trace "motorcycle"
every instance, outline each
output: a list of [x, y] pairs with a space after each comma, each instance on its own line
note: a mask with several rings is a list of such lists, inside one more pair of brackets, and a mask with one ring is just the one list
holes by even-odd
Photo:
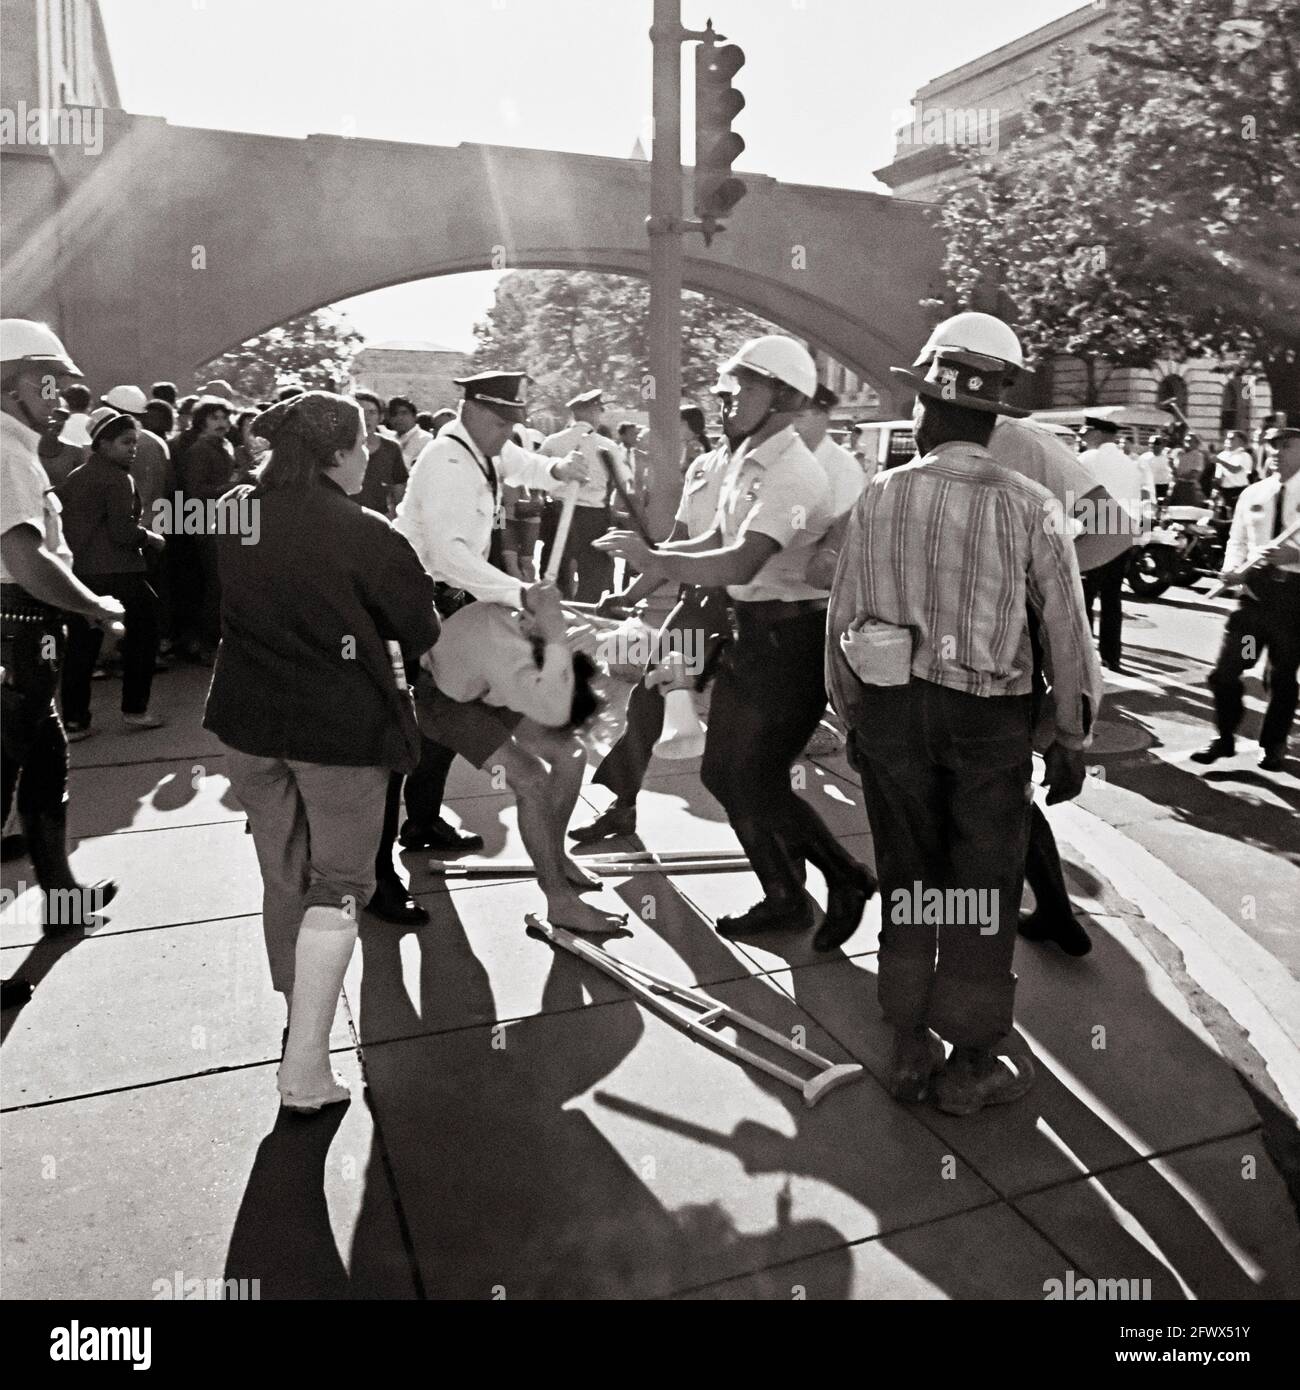
[[1166, 506], [1158, 514], [1154, 525], [1133, 548], [1126, 575], [1127, 585], [1133, 594], [1142, 598], [1158, 597], [1174, 584], [1190, 587], [1203, 577], [1215, 578], [1220, 574], [1232, 516], [1217, 502], [1214, 506]]

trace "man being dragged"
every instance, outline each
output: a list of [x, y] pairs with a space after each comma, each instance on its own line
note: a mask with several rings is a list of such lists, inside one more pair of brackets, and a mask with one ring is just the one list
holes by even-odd
[[555, 584], [535, 584], [524, 591], [525, 610], [513, 610], [499, 603], [475, 603], [462, 608], [444, 622], [440, 643], [422, 659], [432, 677], [417, 686], [417, 710], [422, 729], [481, 769], [498, 764], [518, 799], [519, 828], [547, 901], [547, 919], [555, 925], [586, 932], [617, 932], [627, 919], [584, 903], [578, 893], [600, 886], [600, 880], [569, 859], [563, 848], [563, 834], [581, 787], [585, 755], [576, 733], [595, 715], [600, 703], [590, 684], [596, 666], [585, 653], [572, 651], [567, 640], [567, 622]]

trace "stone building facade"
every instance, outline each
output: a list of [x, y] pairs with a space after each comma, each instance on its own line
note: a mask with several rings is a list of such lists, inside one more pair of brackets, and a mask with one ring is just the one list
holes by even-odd
[[[916, 91], [910, 112], [899, 113], [893, 161], [874, 173], [900, 198], [937, 203], [962, 179], [964, 166], [956, 147], [975, 144], [993, 160], [1020, 134], [1025, 106], [1044, 86], [1062, 47], [1073, 52], [1080, 77], [1105, 59], [1088, 48], [1103, 41], [1114, 16], [1108, 6], [1091, 3], [934, 79]], [[1271, 394], [1265, 376], [1241, 377], [1216, 360], [1166, 361], [1144, 370], [1124, 368], [1099, 372], [1098, 401], [1087, 401], [1087, 379], [1081, 362], [1063, 357], [1041, 367], [1025, 402], [1042, 408], [1097, 404], [1156, 405], [1172, 397], [1194, 431], [1216, 441], [1229, 429], [1254, 429], [1271, 410]]]
[[366, 346], [354, 358], [351, 368], [351, 389], [369, 389], [385, 401], [394, 396], [404, 396], [414, 401], [418, 410], [435, 411], [444, 407], [454, 407], [461, 394], [452, 379], [467, 374], [469, 354], [430, 342], [414, 341], [389, 341]]

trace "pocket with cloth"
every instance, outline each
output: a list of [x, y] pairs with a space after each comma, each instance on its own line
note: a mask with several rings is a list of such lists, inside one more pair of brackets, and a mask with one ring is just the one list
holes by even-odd
[[841, 635], [840, 646], [847, 664], [863, 684], [873, 686], [901, 686], [910, 683], [914, 643], [911, 628], [888, 623], [872, 618], [865, 618], [854, 624]]

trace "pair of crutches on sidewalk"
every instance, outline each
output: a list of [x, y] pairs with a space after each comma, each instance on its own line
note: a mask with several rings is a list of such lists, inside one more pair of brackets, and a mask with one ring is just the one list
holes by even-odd
[[[641, 1003], [696, 1038], [798, 1090], [809, 1108], [833, 1089], [858, 1079], [864, 1073], [861, 1064], [835, 1062], [797, 1043], [780, 1032], [717, 999], [698, 987], [679, 984], [635, 964], [618, 960], [573, 933], [529, 915], [526, 919], [528, 933], [587, 962], [623, 986]], [[754, 1034], [815, 1069], [813, 1076], [805, 1076], [713, 1030], [717, 1026], [728, 1026]]]

